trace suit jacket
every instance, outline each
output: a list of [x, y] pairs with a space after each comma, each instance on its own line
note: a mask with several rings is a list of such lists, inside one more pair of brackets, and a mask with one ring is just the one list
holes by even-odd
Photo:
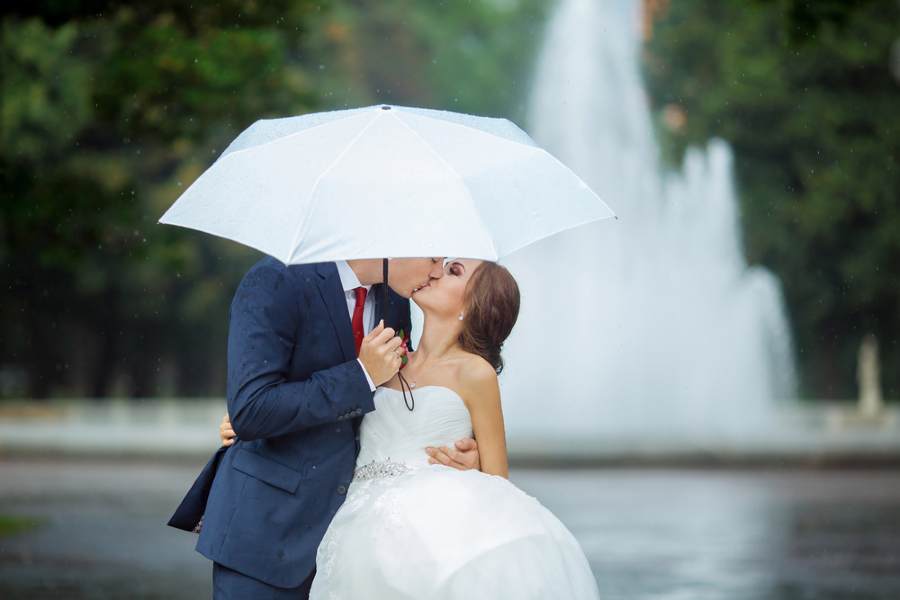
[[[287, 266], [268, 256], [252, 267], [241, 281], [231, 305], [228, 341], [227, 408], [238, 440], [231, 447], [219, 449], [201, 473], [168, 524], [191, 531], [202, 514], [203, 524], [196, 548], [201, 554], [227, 567], [276, 587], [298, 587], [313, 571], [317, 548], [332, 518], [345, 499], [359, 449], [359, 425], [363, 414], [374, 409], [373, 396], [357, 357], [344, 293], [334, 262]], [[409, 301], [389, 290], [388, 307], [382, 306], [382, 285], [374, 285], [369, 293], [376, 293], [375, 317], [396, 329], [410, 330]]]

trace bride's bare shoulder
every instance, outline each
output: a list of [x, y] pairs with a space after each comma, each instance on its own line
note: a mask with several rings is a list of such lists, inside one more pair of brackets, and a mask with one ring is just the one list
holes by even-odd
[[480, 356], [471, 353], [461, 365], [458, 373], [461, 386], [471, 398], [488, 398], [498, 395], [498, 376], [492, 365], [486, 360]]

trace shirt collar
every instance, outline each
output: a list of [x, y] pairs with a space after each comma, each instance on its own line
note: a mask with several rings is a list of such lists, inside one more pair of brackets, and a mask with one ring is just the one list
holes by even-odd
[[344, 292], [348, 292], [351, 291], [358, 287], [364, 287], [369, 292], [371, 288], [371, 285], [362, 285], [353, 270], [345, 260], [335, 261]]

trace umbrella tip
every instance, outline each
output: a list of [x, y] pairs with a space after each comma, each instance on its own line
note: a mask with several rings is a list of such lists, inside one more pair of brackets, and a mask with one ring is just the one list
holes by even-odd
[[391, 106], [386, 105], [382, 105], [381, 108], [383, 110], [391, 110]]

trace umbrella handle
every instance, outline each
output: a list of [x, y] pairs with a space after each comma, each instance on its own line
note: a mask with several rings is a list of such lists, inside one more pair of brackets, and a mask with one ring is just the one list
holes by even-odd
[[[398, 376], [401, 386], [401, 391], [403, 392], [404, 402], [409, 411], [414, 411], [415, 401], [411, 387], [402, 374], [398, 370]], [[382, 316], [386, 318], [388, 303], [388, 273], [389, 271], [387, 258], [383, 258], [383, 307]], [[409, 400], [407, 400], [407, 389], [409, 393]], [[385, 327], [389, 325], [385, 319]]]
[[[383, 306], [382, 315], [383, 317], [387, 317], [388, 307], [388, 259], [383, 257], [383, 297], [382, 308]], [[386, 326], [389, 326], [386, 319]]]

